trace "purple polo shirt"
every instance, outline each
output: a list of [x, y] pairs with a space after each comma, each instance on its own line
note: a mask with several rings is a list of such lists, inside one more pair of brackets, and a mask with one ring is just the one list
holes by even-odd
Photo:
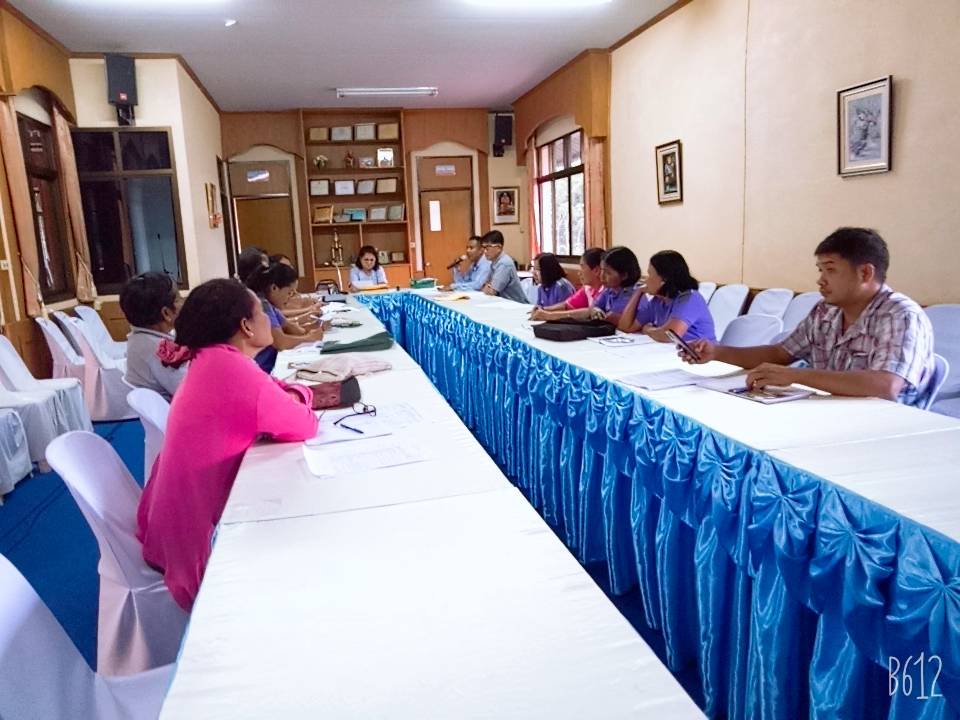
[[549, 287], [539, 286], [537, 304], [541, 307], [546, 307], [562, 303], [576, 291], [570, 281], [565, 278], [562, 278]]
[[650, 323], [657, 327], [661, 327], [669, 321], [675, 319], [685, 322], [688, 327], [682, 338], [686, 341], [705, 339], [716, 343], [715, 330], [713, 320], [703, 296], [696, 289], [682, 293], [673, 299], [657, 296], [644, 295], [639, 303], [636, 315], [636, 321], [640, 326]]
[[612, 289], [604, 287], [594, 302], [594, 307], [600, 309], [606, 313], [612, 313], [622, 314], [633, 294], [635, 288], [632, 286], [623, 287], [616, 289]]

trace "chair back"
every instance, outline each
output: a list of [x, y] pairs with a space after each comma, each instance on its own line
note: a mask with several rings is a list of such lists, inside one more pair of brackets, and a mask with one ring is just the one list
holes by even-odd
[[0, 381], [7, 389], [15, 391], [26, 391], [38, 389], [41, 387], [39, 382], [35, 379], [10, 341], [6, 336], [0, 334]]
[[774, 338], [782, 329], [782, 322], [779, 317], [757, 314], [750, 314], [734, 318], [729, 324], [723, 334], [721, 344], [736, 347], [747, 347], [770, 344]]
[[94, 308], [80, 304], [72, 309], [76, 314], [86, 325], [90, 331], [89, 335], [100, 345], [106, 347], [110, 346], [114, 341], [100, 315]]
[[144, 388], [136, 388], [127, 395], [127, 401], [130, 406], [139, 416], [145, 432], [144, 474], [145, 482], [149, 480], [152, 467], [162, 448], [170, 406], [168, 402], [156, 391]]
[[717, 288], [717, 283], [708, 281], [701, 281], [698, 290], [703, 297], [705, 301], [709, 303], [710, 300]]
[[84, 360], [78, 353], [60, 328], [53, 322], [47, 318], [37, 317], [36, 321], [40, 327], [52, 356], [55, 370], [54, 375], [58, 376], [57, 372], [58, 367], [66, 368], [71, 366], [80, 368], [84, 366]]
[[[926, 307], [926, 313], [932, 325], [934, 336], [934, 351], [945, 359], [949, 365], [955, 368], [960, 368], [960, 304], [940, 304]], [[952, 376], [948, 375], [941, 390], [941, 396], [960, 396], [960, 372], [954, 372]]]
[[754, 297], [746, 314], [762, 314], [782, 318], [794, 295], [793, 291], [785, 288], [770, 288], [761, 291]]
[[109, 356], [103, 346], [93, 338], [93, 333], [81, 318], [73, 318], [60, 311], [53, 313], [73, 345], [79, 350], [85, 361], [94, 367], [109, 368], [117, 368], [117, 362]]
[[91, 432], [77, 431], [62, 435], [51, 442], [46, 451], [47, 461], [64, 481], [97, 539], [101, 554], [100, 575], [129, 588], [139, 588], [156, 581], [159, 575], [146, 565], [142, 557], [142, 547], [136, 536], [137, 521], [136, 516], [141, 490], [118, 455], [105, 439]]
[[784, 331], [791, 332], [808, 316], [813, 309], [822, 299], [822, 295], [818, 292], [805, 292], [797, 295], [792, 298], [783, 316]]
[[950, 365], [948, 360], [935, 352], [934, 357], [934, 370], [926, 389], [924, 393], [917, 399], [916, 406], [922, 409], [930, 409], [937, 399], [949, 375], [950, 369]]
[[23, 575], [6, 557], [0, 556], [0, 676], [6, 689], [0, 693], [0, 718], [62, 718], [83, 716], [93, 704], [95, 676], [60, 624]]
[[708, 307], [713, 318], [716, 337], [722, 337], [727, 327], [733, 319], [741, 314], [749, 290], [747, 286], [742, 284], [731, 284], [717, 288], [708, 303]]

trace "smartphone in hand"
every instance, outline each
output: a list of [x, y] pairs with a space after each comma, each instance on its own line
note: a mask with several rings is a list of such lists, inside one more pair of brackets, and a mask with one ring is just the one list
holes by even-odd
[[685, 341], [673, 331], [666, 328], [665, 333], [669, 339], [673, 342], [677, 349], [685, 353], [696, 362], [700, 362], [701, 358], [697, 352]]

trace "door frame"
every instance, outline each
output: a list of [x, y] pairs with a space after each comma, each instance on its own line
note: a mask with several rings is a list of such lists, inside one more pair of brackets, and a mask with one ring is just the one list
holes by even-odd
[[418, 159], [426, 157], [471, 157], [471, 175], [473, 215], [473, 234], [478, 234], [481, 227], [479, 164], [479, 152], [454, 142], [441, 142], [423, 150], [415, 151], [411, 154], [412, 193], [416, 207], [416, 213], [412, 213], [413, 217], [413, 267], [415, 272], [423, 272], [423, 239], [420, 218], [420, 205], [419, 201], [421, 191], [418, 173]]

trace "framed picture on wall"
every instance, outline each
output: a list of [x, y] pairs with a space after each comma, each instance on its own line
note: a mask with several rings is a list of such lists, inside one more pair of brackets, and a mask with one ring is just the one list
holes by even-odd
[[888, 172], [891, 168], [891, 137], [892, 75], [837, 91], [838, 141], [838, 174], [844, 176]]
[[318, 180], [310, 180], [309, 189], [311, 196], [322, 196], [329, 195], [330, 188], [329, 187], [329, 180], [325, 179]]
[[501, 187], [492, 189], [493, 219], [493, 225], [510, 224], [519, 224], [519, 202], [518, 204], [519, 191], [519, 187]]
[[660, 145], [655, 148], [655, 154], [657, 178], [657, 189], [658, 203], [663, 204], [673, 202], [682, 201], [682, 151], [680, 139]]

